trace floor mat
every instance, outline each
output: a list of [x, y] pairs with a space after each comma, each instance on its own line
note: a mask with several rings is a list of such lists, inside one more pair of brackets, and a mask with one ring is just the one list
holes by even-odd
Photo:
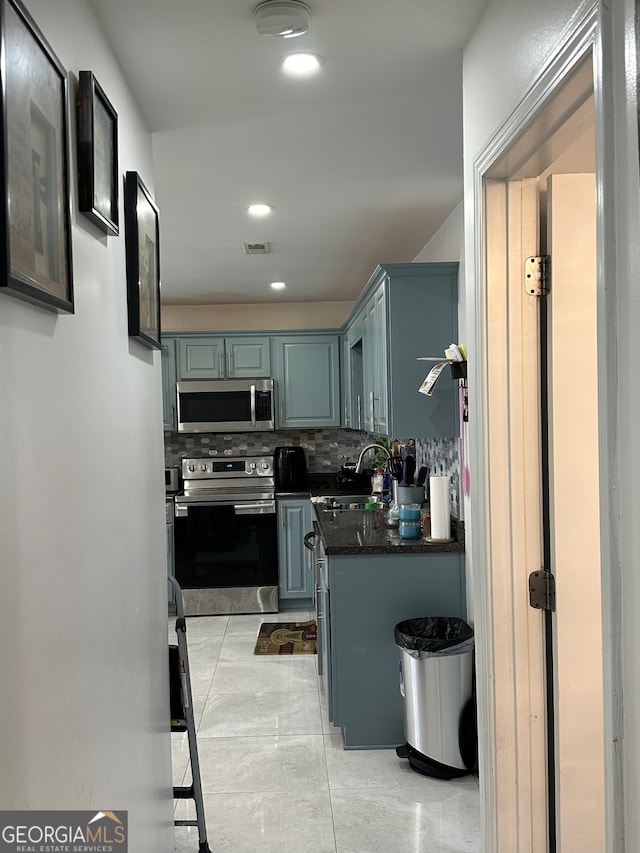
[[316, 647], [317, 635], [317, 627], [314, 619], [306, 622], [295, 622], [263, 623], [260, 628], [254, 651], [254, 655], [287, 655], [314, 654], [318, 651]]

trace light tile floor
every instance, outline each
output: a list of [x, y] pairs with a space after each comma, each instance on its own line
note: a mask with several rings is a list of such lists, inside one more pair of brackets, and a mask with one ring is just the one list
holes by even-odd
[[[452, 781], [434, 780], [414, 772], [390, 750], [343, 751], [340, 731], [328, 723], [314, 656], [287, 658], [253, 656], [258, 628], [263, 621], [303, 621], [313, 616], [305, 611], [295, 613], [187, 618], [189, 658], [208, 840], [213, 853], [428, 853], [476, 853], [480, 850], [479, 793], [475, 775]], [[174, 785], [189, 784], [191, 778], [186, 734], [172, 736]], [[176, 853], [198, 853], [197, 828], [176, 827]], [[176, 807], [176, 817], [195, 818], [193, 801], [180, 801]], [[175, 620], [169, 619], [169, 643], [176, 643]]]

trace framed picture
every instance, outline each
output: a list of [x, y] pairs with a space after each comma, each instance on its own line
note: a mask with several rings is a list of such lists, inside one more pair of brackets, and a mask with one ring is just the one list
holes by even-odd
[[0, 163], [0, 227], [6, 247], [3, 274], [0, 278], [0, 291], [34, 302], [52, 310], [72, 313], [74, 309], [72, 273], [71, 224], [69, 197], [68, 84], [65, 70], [20, 0], [0, 0], [0, 65], [2, 77], [2, 159]]
[[78, 132], [78, 186], [79, 210], [104, 232], [111, 235], [119, 235], [118, 188], [118, 115], [91, 71], [80, 71], [77, 108]]
[[126, 266], [129, 336], [151, 347], [160, 348], [160, 288], [159, 265], [159, 211], [152, 197], [137, 172], [127, 170], [125, 178], [124, 213], [125, 221]]

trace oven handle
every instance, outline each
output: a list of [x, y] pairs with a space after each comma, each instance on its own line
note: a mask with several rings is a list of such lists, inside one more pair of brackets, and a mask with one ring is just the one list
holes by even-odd
[[[232, 504], [236, 515], [258, 515], [275, 514], [276, 510], [276, 505], [275, 500], [262, 500], [257, 502], [237, 504]], [[174, 513], [175, 517], [187, 517], [189, 506], [208, 507], [218, 507], [229, 506], [229, 504], [223, 503], [202, 503], [182, 504], [177, 501], [174, 504]]]

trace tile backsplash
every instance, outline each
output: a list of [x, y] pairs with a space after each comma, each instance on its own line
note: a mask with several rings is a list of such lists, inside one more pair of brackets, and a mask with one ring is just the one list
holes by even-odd
[[[304, 447], [308, 470], [314, 473], [337, 473], [342, 465], [347, 461], [355, 462], [361, 449], [367, 444], [376, 439], [375, 435], [354, 430], [334, 429], [283, 430], [265, 433], [217, 433], [213, 434], [165, 432], [165, 463], [167, 467], [180, 466], [182, 458], [205, 456], [232, 456], [272, 454], [276, 446], [299, 445]], [[447, 474], [451, 479], [451, 512], [459, 518], [459, 443], [457, 439], [409, 439], [401, 442], [404, 446], [404, 452], [415, 453], [417, 468], [423, 465], [429, 469], [429, 474]]]

